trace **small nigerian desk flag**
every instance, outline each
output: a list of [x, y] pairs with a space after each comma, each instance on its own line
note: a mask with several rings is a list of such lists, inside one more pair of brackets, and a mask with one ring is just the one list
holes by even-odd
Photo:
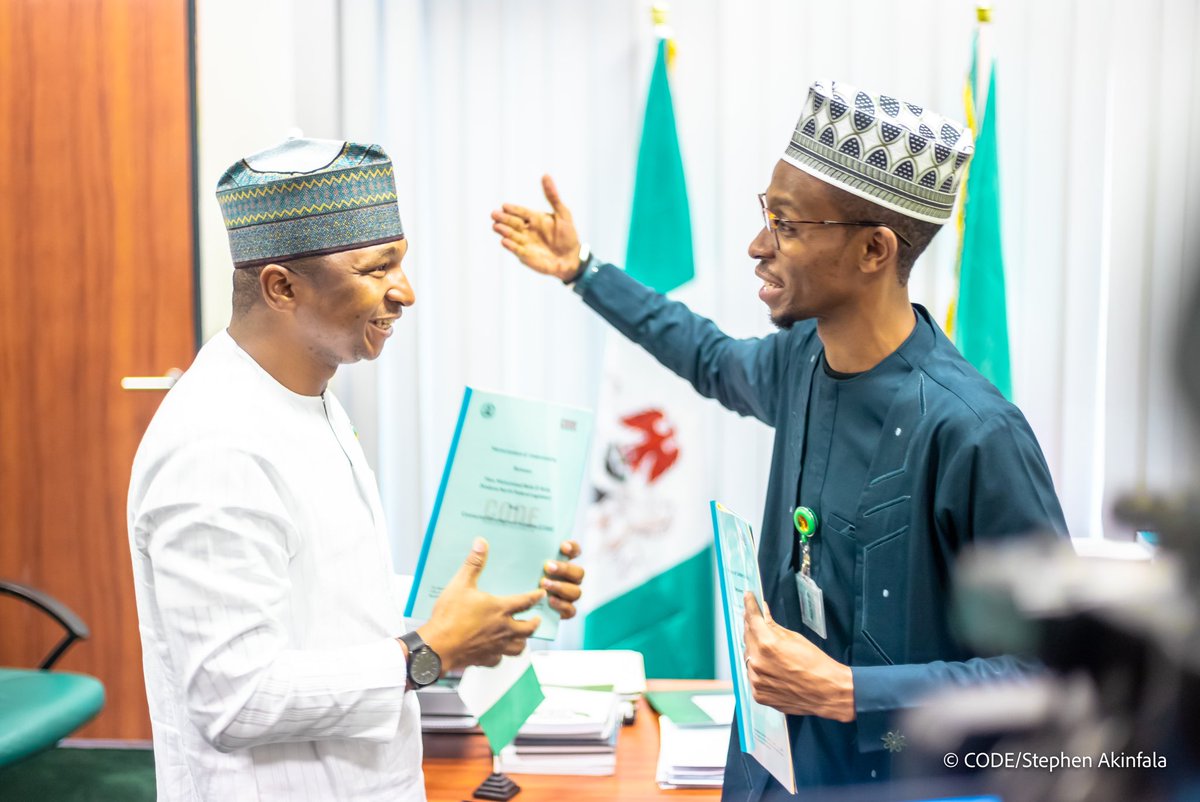
[[459, 696], [470, 713], [477, 718], [494, 754], [498, 754], [502, 749], [511, 743], [524, 723], [545, 698], [528, 653], [515, 657], [503, 657], [499, 665], [493, 668], [473, 666], [466, 669], [458, 687]]

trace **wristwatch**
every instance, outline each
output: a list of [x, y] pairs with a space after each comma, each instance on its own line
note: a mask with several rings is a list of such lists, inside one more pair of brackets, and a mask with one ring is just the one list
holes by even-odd
[[575, 272], [571, 278], [562, 280], [568, 286], [573, 286], [584, 273], [591, 259], [590, 246], [586, 243], [581, 243], [578, 258], [578, 266]]
[[407, 669], [408, 678], [416, 688], [422, 688], [432, 684], [438, 679], [441, 673], [442, 663], [440, 656], [431, 648], [424, 641], [415, 630], [400, 636], [400, 640], [407, 646], [409, 654]]

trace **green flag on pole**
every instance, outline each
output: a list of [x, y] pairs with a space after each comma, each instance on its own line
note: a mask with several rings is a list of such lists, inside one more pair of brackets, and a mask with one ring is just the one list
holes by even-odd
[[961, 245], [955, 343], [966, 359], [970, 362], [1008, 398], [1012, 397], [1004, 269], [1001, 236], [1001, 208], [996, 121], [996, 78], [994, 63], [990, 70], [986, 104], [976, 135], [976, 144], [965, 188], [965, 211]]
[[668, 41], [660, 38], [647, 99], [642, 136], [639, 149], [630, 228], [625, 266], [628, 274], [664, 294], [694, 278], [694, 266], [690, 216], [682, 158], [680, 152], [668, 74]]
[[[647, 677], [708, 678], [715, 676], [714, 557], [706, 506], [696, 503], [696, 488], [704, 479], [705, 436], [691, 385], [668, 373], [636, 345], [614, 336], [606, 347], [604, 376], [598, 401], [592, 482], [596, 492], [587, 537], [590, 558], [583, 641], [586, 649], [631, 649], [643, 653]], [[660, 38], [648, 95], [637, 169], [625, 272], [665, 294], [694, 278], [693, 248], [686, 186], [668, 78], [671, 44], [665, 37]], [[656, 9], [656, 24], [665, 25]]]

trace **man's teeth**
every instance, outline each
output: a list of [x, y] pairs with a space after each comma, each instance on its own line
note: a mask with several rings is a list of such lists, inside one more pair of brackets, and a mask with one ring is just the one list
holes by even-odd
[[764, 280], [763, 285], [764, 288], [772, 289], [776, 289], [781, 288], [782, 285], [775, 284]]
[[378, 320], [374, 321], [375, 325], [383, 329], [390, 329], [392, 326], [394, 321], [391, 318], [386, 320]]

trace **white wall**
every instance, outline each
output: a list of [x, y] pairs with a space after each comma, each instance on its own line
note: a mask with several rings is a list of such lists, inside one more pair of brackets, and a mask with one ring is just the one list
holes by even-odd
[[[595, 252], [619, 263], [624, 251], [641, 109], [653, 53], [649, 3], [642, 0], [396, 0], [305, 0], [252, 3], [198, 0], [201, 192], [204, 330], [211, 335], [228, 321], [229, 261], [212, 187], [227, 164], [301, 126], [306, 134], [383, 142], [396, 162], [400, 206], [412, 247], [406, 263], [419, 299], [380, 361], [341, 372], [338, 385], [380, 477], [399, 566], [411, 569], [439, 476], [464, 383], [576, 404], [593, 404], [605, 328], [567, 291], [520, 268], [497, 245], [487, 215], [502, 200], [539, 204], [538, 177], [551, 171]], [[1200, 181], [1200, 11], [1195, 0], [1000, 0], [987, 36], [997, 58], [1004, 223], [1015, 396], [1042, 441], [1074, 535], [1124, 534], [1104, 513], [1118, 492], [1143, 484], [1165, 489], [1200, 478], [1196, 442], [1174, 395], [1169, 372], [1172, 333], [1200, 258]], [[755, 199], [788, 140], [811, 79], [826, 75], [897, 95], [959, 118], [975, 5], [961, 0], [802, 2], [779, 0], [695, 0], [673, 4], [672, 21], [680, 48], [673, 79], [695, 231], [697, 279], [682, 297], [739, 337], [769, 332], [745, 249], [760, 223]], [[699, 499], [718, 495], [746, 512], [760, 510], [771, 444], [767, 429], [710, 407], [714, 444], [710, 486], [696, 490]], [[942, 318], [953, 290], [954, 234], [941, 234], [913, 272], [912, 295]]]
[[227, 325], [231, 311], [232, 267], [228, 243], [215, 195], [216, 183], [227, 168], [239, 159], [282, 140], [292, 128], [301, 128], [307, 136], [337, 138], [341, 130], [337, 65], [342, 57], [325, 33], [336, 30], [337, 0], [231, 2], [227, 0], [196, 0], [198, 165], [198, 195], [200, 230], [202, 337], [206, 340]]

